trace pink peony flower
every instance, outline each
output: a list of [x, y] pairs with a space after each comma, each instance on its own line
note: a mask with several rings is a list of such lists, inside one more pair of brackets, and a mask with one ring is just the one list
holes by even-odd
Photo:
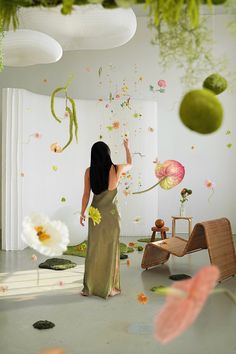
[[[219, 269], [215, 266], [210, 265], [204, 267], [191, 279], [175, 282], [169, 289], [169, 293], [165, 304], [156, 318], [155, 327], [155, 335], [158, 340], [163, 343], [167, 343], [183, 333], [187, 329], [188, 329], [198, 316], [212, 290], [215, 286], [219, 278], [220, 274]], [[168, 287], [165, 292], [168, 294]]]
[[167, 190], [172, 188], [179, 184], [183, 179], [185, 174], [185, 169], [183, 165], [177, 161], [173, 160], [167, 160], [163, 163], [157, 162], [155, 173], [157, 177], [160, 181], [160, 184], [159, 182], [161, 188]]
[[163, 88], [167, 87], [167, 82], [164, 80], [159, 80], [157, 83], [159, 87]]

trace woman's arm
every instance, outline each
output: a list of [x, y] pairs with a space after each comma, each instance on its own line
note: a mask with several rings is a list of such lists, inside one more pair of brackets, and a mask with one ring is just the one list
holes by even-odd
[[80, 223], [83, 227], [84, 226], [85, 216], [85, 211], [87, 207], [89, 201], [91, 188], [90, 187], [90, 179], [89, 168], [87, 168], [85, 173], [84, 180], [84, 191], [82, 199], [82, 203], [80, 217]]
[[129, 147], [129, 142], [127, 138], [123, 140], [123, 142], [126, 154], [126, 164], [122, 164], [118, 165], [118, 169], [117, 173], [118, 177], [123, 173], [125, 173], [131, 169], [132, 167], [132, 156]]

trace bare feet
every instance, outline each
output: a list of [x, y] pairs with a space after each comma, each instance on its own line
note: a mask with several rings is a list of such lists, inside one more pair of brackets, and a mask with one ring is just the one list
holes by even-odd
[[89, 296], [86, 292], [82, 291], [81, 292], [80, 294], [83, 296]]
[[113, 296], [117, 295], [121, 293], [121, 290], [117, 289], [118, 288], [114, 288], [111, 290], [111, 294], [110, 292], [109, 296]]

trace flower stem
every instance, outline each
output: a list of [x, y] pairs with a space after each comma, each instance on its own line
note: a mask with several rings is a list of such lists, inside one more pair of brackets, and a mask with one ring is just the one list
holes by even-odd
[[209, 197], [208, 198], [208, 202], [210, 202], [210, 200], [212, 197], [214, 193], [214, 188], [212, 188], [212, 191]]
[[131, 193], [134, 194], [139, 194], [147, 192], [151, 190], [160, 184], [160, 182], [165, 178], [161, 179], [162, 180], [158, 181], [158, 183], [157, 183], [151, 187], [145, 190], [140, 191]]
[[225, 288], [219, 288], [212, 290], [211, 294], [223, 293], [224, 294], [227, 296], [228, 296], [229, 299], [232, 300], [235, 305], [236, 305], [236, 296], [229, 290]]

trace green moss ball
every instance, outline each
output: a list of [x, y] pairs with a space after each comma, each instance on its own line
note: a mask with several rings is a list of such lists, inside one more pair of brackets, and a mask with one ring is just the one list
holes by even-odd
[[192, 130], [202, 134], [207, 134], [215, 132], [221, 125], [223, 120], [223, 109], [221, 104], [217, 97], [210, 91], [206, 89], [197, 89], [189, 92], [185, 95], [181, 103], [179, 112], [181, 120], [185, 126]]
[[203, 83], [203, 88], [209, 89], [217, 95], [225, 91], [228, 85], [227, 80], [219, 74], [215, 73], [206, 78]]

